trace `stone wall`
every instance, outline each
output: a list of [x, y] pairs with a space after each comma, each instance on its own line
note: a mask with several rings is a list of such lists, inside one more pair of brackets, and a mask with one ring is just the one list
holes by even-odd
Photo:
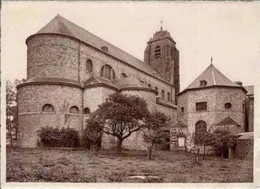
[[[121, 74], [124, 73], [128, 76], [132, 76], [137, 78], [144, 82], [148, 87], [149, 83], [154, 90], [156, 86], [157, 87], [159, 91], [159, 95], [161, 95], [161, 90], [165, 90], [165, 94], [166, 98], [167, 96], [168, 91], [171, 95], [173, 103], [175, 99], [174, 97], [175, 91], [175, 90], [172, 86], [147, 74], [120, 61], [110, 56], [109, 56], [105, 53], [100, 52], [93, 48], [84, 44], [81, 44], [80, 49], [80, 76], [81, 82], [83, 82], [91, 76], [91, 74], [95, 75], [100, 76], [100, 72], [103, 65], [107, 64], [111, 66], [114, 70], [115, 71], [116, 79], [117, 79], [121, 78]], [[86, 62], [88, 59], [92, 60], [93, 64], [93, 69], [94, 69], [92, 73], [88, 73], [86, 70]], [[109, 48], [108, 51], [109, 53]]]
[[63, 78], [78, 81], [78, 70], [79, 66], [78, 55], [78, 48], [79, 44], [78, 42], [67, 37], [56, 35], [37, 35], [32, 37], [27, 40], [27, 44], [28, 48], [27, 53], [27, 79], [34, 77], [42, 77]]
[[[173, 86], [161, 80], [156, 78], [149, 73], [144, 72], [128, 64], [109, 55], [109, 48], [108, 54], [70, 37], [56, 34], [41, 34], [29, 37], [26, 42], [28, 47], [27, 54], [27, 79], [36, 78], [60, 78], [73, 80], [78, 82], [82, 85], [85, 81], [93, 75], [100, 76], [100, 72], [103, 65], [108, 64], [113, 68], [117, 79], [121, 78], [121, 74], [124, 73], [128, 76], [133, 76], [141, 80], [145, 85], [150, 85], [154, 90], [156, 86], [161, 96], [161, 90], [165, 90], [165, 97], [167, 100], [167, 93], [170, 93], [173, 103], [175, 100], [175, 90]], [[35, 147], [37, 144], [37, 135], [36, 131], [41, 127], [49, 125], [55, 127], [72, 127], [79, 131], [81, 134], [88, 116], [83, 114], [83, 109], [88, 107], [91, 113], [96, 110], [99, 104], [103, 103], [108, 96], [116, 91], [105, 87], [86, 88], [86, 89], [60, 85], [44, 84], [34, 84], [20, 87], [18, 91], [18, 103], [19, 125], [21, 144], [24, 147]], [[156, 94], [151, 92], [139, 90], [134, 90], [130, 91], [121, 91], [124, 94], [136, 95], [146, 100], [150, 111], [157, 109], [162, 111], [174, 119], [176, 119], [176, 114], [170, 115], [175, 112], [170, 108], [156, 104]], [[142, 138], [140, 133], [136, 133], [125, 142], [126, 147], [135, 149], [139, 146], [143, 150]], [[42, 112], [42, 107], [46, 104], [51, 104], [54, 108], [54, 113], [49, 113]], [[77, 106], [80, 110], [78, 114], [70, 114], [68, 108], [72, 106]], [[89, 58], [93, 63], [93, 71], [89, 72], [86, 68], [86, 62]], [[105, 138], [103, 145], [108, 145]]]
[[[113, 68], [117, 79], [121, 78], [121, 74], [124, 73], [128, 76], [133, 76], [141, 80], [148, 86], [148, 83], [154, 90], [156, 86], [161, 96], [161, 90], [164, 90], [166, 98], [169, 91], [172, 101], [175, 102], [175, 89], [170, 85], [150, 75], [140, 70], [129, 65], [117, 59], [116, 59], [104, 52], [99, 51], [88, 45], [68, 37], [55, 34], [43, 34], [41, 35], [36, 35], [28, 38], [27, 43], [28, 48], [27, 55], [27, 78], [36, 77], [44, 77], [63, 78], [78, 81], [82, 84], [92, 75], [100, 76], [100, 72], [103, 65], [108, 64]], [[93, 63], [93, 72], [89, 73], [86, 68], [86, 62], [89, 58]]]
[[[188, 147], [191, 147], [191, 136], [195, 131], [195, 126], [197, 122], [201, 120], [205, 121], [207, 125], [207, 129], [210, 129], [211, 126], [218, 123], [224, 119], [229, 116], [241, 126], [241, 132], [244, 132], [245, 122], [245, 116], [243, 106], [245, 102], [246, 96], [244, 92], [240, 89], [234, 88], [225, 88], [217, 87], [215, 88], [210, 88], [198, 90], [194, 90], [188, 91], [178, 96], [178, 122], [182, 122], [188, 126], [188, 130], [190, 134], [187, 138]], [[207, 110], [203, 111], [196, 111], [196, 102], [207, 102]], [[225, 106], [226, 103], [231, 103], [232, 107], [230, 109], [226, 109]], [[185, 110], [182, 112], [182, 108]]]
[[[22, 147], [37, 147], [37, 131], [42, 127], [48, 126], [55, 127], [70, 127], [75, 129], [81, 133], [82, 129], [82, 105], [81, 101], [82, 97], [82, 93], [81, 89], [72, 87], [53, 85], [29, 85], [19, 88], [18, 93], [18, 116], [19, 135], [20, 143]], [[54, 112], [50, 113], [44, 112], [43, 113], [42, 108], [46, 104], [51, 104], [54, 108]], [[80, 112], [76, 114], [69, 113], [69, 108], [72, 106], [77, 106]]]
[[253, 97], [249, 97], [248, 102], [248, 130], [249, 132], [253, 132], [254, 130], [254, 99]]

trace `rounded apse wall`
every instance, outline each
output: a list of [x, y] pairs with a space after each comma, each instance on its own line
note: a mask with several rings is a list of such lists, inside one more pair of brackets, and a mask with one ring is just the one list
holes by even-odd
[[33, 84], [28, 86], [28, 84], [18, 88], [18, 125], [20, 144], [21, 147], [36, 147], [39, 139], [38, 140], [37, 132], [40, 128], [48, 126], [61, 128], [62, 127], [68, 127], [73, 128], [81, 134], [82, 128], [82, 90], [79, 88], [67, 86], [46, 84], [38, 85]]
[[45, 77], [54, 78], [61, 78], [73, 80], [78, 81], [78, 73], [79, 61], [78, 54], [79, 42], [69, 37], [56, 34], [38, 34], [31, 36], [26, 40], [27, 46], [27, 80], [33, 77], [37, 77], [41, 78]]

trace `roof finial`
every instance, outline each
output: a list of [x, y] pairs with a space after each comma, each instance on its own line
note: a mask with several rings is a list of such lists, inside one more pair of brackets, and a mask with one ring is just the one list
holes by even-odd
[[213, 57], [211, 57], [211, 66], [213, 63]]
[[160, 21], [161, 25], [160, 29], [162, 30], [162, 25], [163, 21], [162, 20]]

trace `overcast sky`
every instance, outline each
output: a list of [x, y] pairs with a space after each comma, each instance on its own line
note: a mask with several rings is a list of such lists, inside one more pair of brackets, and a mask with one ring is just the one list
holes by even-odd
[[2, 73], [4, 78], [12, 80], [26, 78], [26, 58], [27, 48], [25, 42], [27, 37], [37, 32], [58, 14], [100, 37], [138, 58], [143, 60], [143, 55], [146, 45], [146, 43], [153, 34], [160, 29], [160, 20], [163, 20], [163, 29], [168, 30], [175, 41], [180, 53], [180, 63], [181, 89], [185, 88], [205, 69], [209, 66], [211, 57], [213, 57], [213, 64], [224, 74], [233, 81], [240, 80], [246, 85], [256, 84], [256, 80], [259, 79], [260, 29], [260, 2], [254, 2], [145, 2], [98, 2], [12, 2], [3, 1], [2, 6]]

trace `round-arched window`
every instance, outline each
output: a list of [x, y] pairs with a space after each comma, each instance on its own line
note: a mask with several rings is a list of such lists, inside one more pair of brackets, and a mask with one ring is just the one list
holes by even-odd
[[112, 67], [111, 66], [106, 64], [107, 65], [102, 66], [101, 71], [101, 75], [100, 73], [101, 77], [103, 77], [109, 79], [109, 80], [117, 78], [115, 77], [115, 73]]
[[151, 84], [148, 84], [148, 87], [151, 88], [152, 87]]
[[42, 108], [42, 112], [54, 112], [54, 107], [50, 104], [45, 104]]
[[226, 103], [225, 106], [226, 109], [231, 109], [232, 105], [231, 103]]
[[163, 90], [161, 90], [162, 99], [165, 99], [165, 91]]
[[126, 78], [128, 76], [124, 73], [121, 73], [121, 78]]
[[199, 135], [204, 134], [207, 130], [207, 125], [205, 121], [201, 120], [197, 122], [195, 126], [195, 135]]
[[184, 107], [181, 107], [181, 112], [184, 112]]
[[93, 70], [93, 64], [92, 60], [88, 59], [86, 62], [86, 69], [87, 73], [91, 73]]
[[90, 114], [90, 112], [89, 107], [88, 109], [87, 107], [83, 109], [83, 113], [86, 114]]
[[76, 106], [72, 106], [71, 108], [70, 106], [69, 113], [75, 114], [78, 114], [79, 112], [79, 108]]

